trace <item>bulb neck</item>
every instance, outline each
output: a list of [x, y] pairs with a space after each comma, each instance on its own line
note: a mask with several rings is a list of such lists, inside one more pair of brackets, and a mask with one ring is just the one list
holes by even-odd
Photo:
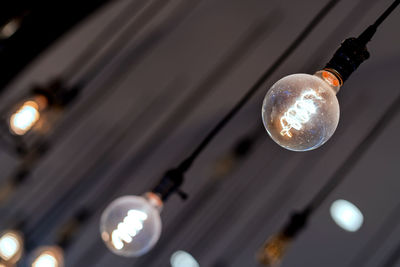
[[343, 82], [339, 74], [333, 70], [329, 69], [325, 69], [317, 72], [313, 75], [318, 77], [328, 84], [336, 94], [337, 94], [341, 87], [343, 83]]
[[160, 195], [153, 192], [147, 192], [144, 196], [153, 207], [156, 208], [160, 213], [162, 210], [163, 206], [163, 202]]
[[343, 84], [347, 80], [352, 73], [358, 68], [361, 63], [368, 59], [370, 55], [367, 49], [365, 41], [361, 37], [357, 38], [351, 38], [347, 39], [343, 41], [341, 45], [332, 58], [327, 64], [324, 69], [332, 72], [339, 76]]

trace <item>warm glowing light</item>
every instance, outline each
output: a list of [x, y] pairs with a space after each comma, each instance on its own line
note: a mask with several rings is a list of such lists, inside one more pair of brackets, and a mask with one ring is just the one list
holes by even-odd
[[172, 267], [200, 267], [199, 263], [197, 262], [193, 256], [188, 253], [184, 251], [176, 251], [171, 257], [170, 262]]
[[16, 263], [20, 258], [22, 254], [23, 246], [23, 241], [22, 237], [18, 232], [14, 231], [6, 231], [0, 238], [0, 257], [4, 262], [9, 263]]
[[58, 265], [56, 258], [52, 254], [48, 253], [45, 253], [41, 255], [34, 261], [33, 266], [36, 267], [57, 267]]
[[339, 120], [339, 104], [336, 96], [341, 84], [334, 74], [322, 69], [313, 75], [303, 74], [295, 74], [287, 76], [281, 79], [274, 84], [267, 93], [264, 99], [262, 109], [262, 116], [264, 125], [271, 138], [279, 145], [289, 150], [296, 151], [308, 151], [319, 147], [329, 140], [335, 131]]
[[330, 210], [331, 215], [336, 224], [337, 224], [342, 228], [347, 231], [352, 232], [358, 231], [362, 225], [364, 220], [363, 214], [361, 212], [355, 205], [345, 200], [337, 200], [332, 203]]
[[31, 266], [34, 267], [62, 267], [64, 266], [63, 259], [63, 255], [62, 250], [58, 247], [43, 247], [38, 249], [40, 250], [34, 254], [36, 255], [34, 258]]
[[163, 204], [159, 196], [153, 193], [146, 193], [143, 197], [135, 196], [123, 196], [113, 201], [104, 211], [101, 217], [100, 226], [101, 237], [111, 252], [121, 256], [130, 257], [138, 257], [148, 252], [157, 242], [160, 236], [162, 225], [160, 216], [160, 212]]
[[265, 266], [274, 267], [279, 267], [281, 264], [283, 258], [287, 249], [290, 244], [291, 239], [285, 235], [281, 233], [280, 234], [273, 236], [267, 241], [259, 252], [257, 256], [258, 256], [258, 261]]
[[135, 210], [129, 210], [126, 217], [124, 218], [123, 222], [119, 223], [117, 228], [113, 231], [111, 236], [112, 242], [115, 248], [119, 250], [124, 247], [124, 242], [129, 243], [133, 242], [133, 237], [135, 237], [142, 228], [143, 230], [143, 222], [148, 218], [147, 214], [141, 211]]
[[282, 130], [280, 133], [282, 136], [287, 135], [288, 137], [292, 137], [290, 130], [293, 128], [299, 131], [302, 127], [302, 125], [310, 120], [310, 116], [316, 112], [317, 108], [314, 102], [314, 99], [319, 100], [323, 100], [314, 90], [308, 90], [310, 91], [303, 92], [298, 100], [294, 104], [293, 106], [288, 109], [281, 118], [280, 121], [282, 126]]
[[39, 119], [40, 118], [39, 105], [35, 102], [30, 100], [25, 102], [24, 103], [10, 118], [10, 127], [12, 131], [12, 132], [18, 135], [22, 135], [29, 131]]

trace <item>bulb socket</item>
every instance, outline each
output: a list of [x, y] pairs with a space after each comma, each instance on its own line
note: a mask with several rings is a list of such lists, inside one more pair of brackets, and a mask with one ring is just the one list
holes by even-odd
[[180, 191], [180, 186], [183, 184], [184, 178], [183, 172], [178, 168], [176, 169], [172, 169], [167, 171], [159, 182], [154, 188], [152, 192], [160, 196], [162, 201], [165, 201], [170, 195], [174, 193], [178, 193], [183, 199], [184, 197], [180, 194], [184, 193]]
[[327, 64], [324, 69], [333, 73], [338, 76], [342, 83], [346, 81], [349, 77], [359, 66], [363, 62], [368, 59], [370, 55], [364, 42], [363, 42], [357, 38], [349, 38], [344, 40], [339, 48], [335, 53], [331, 60]]

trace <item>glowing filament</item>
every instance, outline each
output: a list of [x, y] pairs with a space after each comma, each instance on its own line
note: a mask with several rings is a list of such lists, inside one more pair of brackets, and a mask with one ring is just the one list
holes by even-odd
[[39, 107], [37, 103], [33, 101], [26, 101], [19, 110], [16, 111], [10, 118], [10, 127], [13, 132], [18, 135], [22, 135], [29, 131], [39, 119], [40, 118]]
[[290, 130], [293, 128], [299, 131], [302, 127], [302, 125], [310, 120], [310, 116], [315, 113], [317, 108], [313, 100], [322, 100], [321, 96], [318, 96], [316, 92], [312, 91], [307, 91], [302, 94], [299, 100], [296, 101], [294, 105], [287, 110], [281, 118], [280, 120], [282, 127], [280, 134], [283, 136], [287, 135], [288, 137], [292, 137]]
[[143, 227], [143, 222], [148, 218], [147, 214], [141, 211], [135, 210], [129, 210], [126, 217], [124, 218], [123, 222], [119, 223], [117, 227], [112, 233], [111, 237], [113, 246], [119, 250], [123, 248], [125, 243], [132, 243], [133, 239]]

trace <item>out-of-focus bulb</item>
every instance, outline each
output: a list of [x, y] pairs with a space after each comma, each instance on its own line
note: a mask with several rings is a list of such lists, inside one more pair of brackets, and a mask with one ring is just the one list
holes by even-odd
[[343, 229], [350, 232], [355, 232], [359, 230], [363, 224], [364, 218], [362, 213], [355, 205], [348, 201], [340, 199], [332, 203], [330, 210], [331, 215], [336, 224], [340, 226]]
[[109, 249], [114, 253], [121, 256], [130, 257], [137, 257], [149, 252], [156, 243], [160, 237], [162, 225], [160, 216], [160, 212], [162, 207], [162, 201], [155, 193], [147, 193], [144, 197], [134, 196], [127, 196], [121, 197], [113, 201], [104, 211], [101, 217], [100, 227], [101, 237]]
[[295, 74], [284, 77], [275, 83], [268, 92], [264, 98], [262, 110], [262, 116], [264, 125], [268, 133], [275, 142], [286, 149], [294, 151], [308, 151], [319, 147], [325, 143], [333, 134], [338, 124], [339, 118], [339, 105], [336, 95], [340, 87], [340, 81], [334, 74], [326, 70], [322, 70], [313, 75], [305, 74]]
[[22, 235], [20, 232], [12, 230], [8, 230], [8, 231], [3, 232], [0, 237], [0, 258], [2, 262], [9, 264], [13, 264], [17, 262], [21, 257], [23, 253], [24, 244]]
[[257, 256], [259, 262], [265, 266], [275, 267], [279, 267], [280, 266], [285, 253], [289, 245], [290, 245], [291, 239], [283, 234], [279, 234], [277, 235], [272, 237], [267, 241], [259, 252]]
[[9, 21], [4, 25], [0, 27], [0, 40], [2, 39], [6, 39], [10, 37], [19, 29], [21, 22], [21, 20], [17, 18], [16, 18]]
[[172, 254], [170, 261], [172, 267], [200, 267], [199, 263], [196, 260], [193, 256], [188, 253], [184, 251], [180, 251], [180, 250]]
[[60, 247], [56, 246], [45, 246], [43, 247], [39, 247], [33, 254], [31, 266], [34, 267], [63, 267], [64, 265], [64, 258], [63, 251]]
[[47, 99], [43, 96], [37, 96], [30, 100], [26, 101], [10, 116], [9, 123], [11, 132], [17, 135], [23, 135], [29, 131], [38, 121], [40, 118], [40, 111], [44, 109], [47, 105]]

